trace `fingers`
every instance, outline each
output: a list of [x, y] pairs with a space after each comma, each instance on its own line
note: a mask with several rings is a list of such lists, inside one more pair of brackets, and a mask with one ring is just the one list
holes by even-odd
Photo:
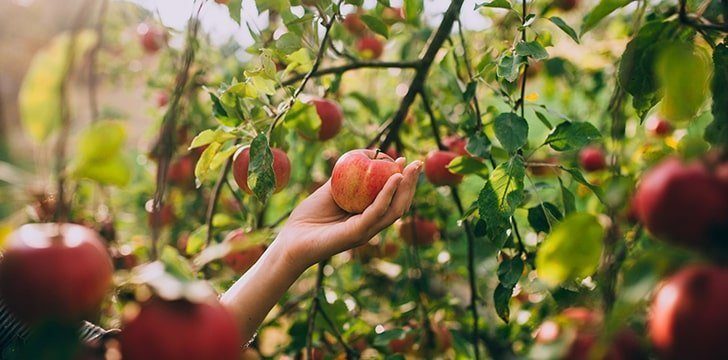
[[396, 159], [395, 162], [400, 168], [404, 168], [406, 165], [406, 159], [404, 157], [400, 157]]
[[394, 195], [397, 191], [400, 184], [404, 178], [402, 174], [394, 174], [388, 179], [383, 188], [379, 193], [372, 204], [365, 209], [358, 221], [360, 229], [364, 232], [369, 232], [373, 226], [375, 226], [388, 211]]
[[417, 181], [422, 168], [422, 161], [414, 161], [405, 168], [403, 172], [403, 179], [398, 188], [387, 211], [382, 217], [378, 227], [384, 228], [390, 225], [404, 214], [409, 209], [416, 190]]

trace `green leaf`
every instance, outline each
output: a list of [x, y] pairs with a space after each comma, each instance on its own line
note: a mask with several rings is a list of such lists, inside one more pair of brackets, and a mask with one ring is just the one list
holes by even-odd
[[601, 138], [601, 134], [597, 128], [590, 123], [584, 122], [571, 122], [567, 121], [560, 124], [549, 134], [544, 143], [544, 145], [550, 145], [555, 151], [564, 151], [578, 149], [596, 140]]
[[569, 189], [565, 187], [560, 177], [558, 179], [560, 186], [563, 204], [566, 215], [570, 214], [576, 211], [575, 198]]
[[200, 157], [196, 165], [194, 173], [199, 183], [205, 182], [213, 159], [218, 152], [221, 148], [222, 144], [218, 142], [211, 142], [203, 152]]
[[610, 14], [617, 9], [626, 6], [634, 0], [601, 0], [599, 4], [590, 11], [584, 18], [582, 24], [581, 33], [582, 35], [592, 29], [604, 18]]
[[484, 178], [487, 178], [488, 172], [488, 168], [486, 164], [480, 159], [474, 157], [468, 156], [460, 156], [455, 158], [448, 164], [448, 168], [451, 172], [464, 175], [476, 174]]
[[288, 55], [300, 49], [302, 45], [301, 37], [295, 33], [289, 32], [280, 36], [276, 42], [276, 48], [284, 54]]
[[475, 10], [476, 10], [483, 7], [493, 8], [512, 9], [512, 7], [511, 3], [507, 0], [493, 0], [491, 1], [478, 4], [477, 3], [474, 9]]
[[495, 309], [498, 315], [503, 321], [507, 323], [510, 317], [510, 310], [509, 305], [513, 292], [513, 288], [506, 287], [502, 284], [498, 284], [495, 290], [493, 296]]
[[400, 328], [396, 328], [391, 330], [387, 330], [375, 336], [373, 343], [374, 346], [385, 347], [389, 345], [390, 341], [398, 339], [404, 339], [406, 334], [405, 331]]
[[551, 230], [551, 226], [562, 219], [562, 214], [556, 205], [548, 202], [543, 203], [528, 209], [528, 221], [535, 231], [540, 232], [548, 232]]
[[[61, 86], [69, 68], [68, 62], [69, 58], [68, 53], [71, 37], [69, 33], [62, 33], [51, 40], [49, 44], [39, 50], [33, 58], [23, 80], [18, 95], [18, 104], [22, 126], [27, 134], [35, 141], [44, 142], [61, 124]], [[75, 62], [82, 61], [82, 56], [96, 41], [96, 34], [91, 30], [78, 32], [74, 40]]]
[[230, 0], [227, 5], [230, 17], [240, 26], [241, 20], [242, 0]]
[[518, 78], [519, 74], [519, 66], [521, 63], [520, 57], [516, 56], [509, 55], [503, 54], [498, 61], [498, 64], [496, 72], [499, 77], [503, 78], [509, 82], [513, 82]]
[[716, 99], [728, 99], [728, 43], [724, 42], [716, 47], [713, 54], [714, 73], [713, 77], [712, 86], [713, 101], [712, 108], [713, 121], [707, 127], [705, 131], [705, 139], [711, 143], [728, 148], [728, 102], [724, 101], [716, 101]]
[[553, 16], [549, 18], [548, 19], [570, 37], [577, 43], [580, 43], [579, 37], [575, 30], [571, 27], [562, 19], [559, 17]]
[[675, 41], [686, 41], [693, 37], [694, 30], [686, 27], [682, 27], [675, 21], [669, 22], [653, 21], [645, 24], [628, 44], [621, 58], [618, 73], [618, 79], [620, 84], [626, 92], [633, 96], [633, 106], [637, 111], [640, 118], [644, 119], [650, 109], [658, 103], [662, 96], [655, 71], [655, 66], [660, 53], [667, 45]]
[[540, 112], [536, 111], [535, 112], [535, 113], [537, 117], [549, 130], [553, 130], [553, 126], [546, 116]]
[[71, 164], [70, 169], [71, 176], [77, 179], [87, 179], [95, 181], [103, 185], [125, 186], [131, 179], [131, 172], [129, 163], [123, 157], [121, 153], [118, 153], [111, 157], [100, 160], [80, 160]]
[[321, 126], [321, 120], [313, 105], [296, 100], [293, 105], [284, 117], [284, 124], [287, 128], [296, 130], [305, 137], [311, 139], [316, 139], [318, 136], [318, 132]]
[[207, 145], [213, 142], [223, 143], [227, 141], [235, 138], [235, 135], [226, 132], [222, 129], [214, 129], [216, 130], [207, 129], [198, 134], [192, 141], [188, 149], [192, 149]]
[[528, 124], [525, 119], [514, 113], [502, 113], [495, 118], [493, 126], [496, 137], [504, 148], [504, 149], [510, 153], [514, 152], [526, 145], [528, 138]]
[[514, 157], [509, 161], [501, 164], [492, 171], [486, 183], [479, 194], [478, 201], [477, 201], [480, 219], [486, 223], [487, 234], [491, 242], [500, 247], [505, 240], [506, 230], [510, 228], [509, 218], [524, 199], [523, 181], [525, 174], [525, 166], [520, 157]]
[[711, 71], [710, 57], [703, 48], [687, 42], [674, 42], [661, 50], [656, 65], [656, 73], [664, 95], [660, 105], [660, 115], [670, 121], [680, 121], [691, 120], [702, 107], [707, 97]]
[[208, 230], [207, 225], [202, 225], [196, 229], [189, 235], [186, 246], [185, 251], [187, 255], [194, 255], [198, 253], [205, 247], [207, 238]]
[[523, 272], [524, 268], [524, 261], [518, 256], [509, 259], [505, 259], [500, 263], [497, 271], [497, 275], [500, 282], [504, 287], [509, 288], [513, 288], [518, 282]]
[[227, 160], [231, 156], [238, 150], [239, 146], [231, 146], [226, 149], [215, 154], [211, 161], [209, 166], [210, 170], [215, 170], [220, 168]]
[[302, 73], [306, 73], [310, 70], [313, 65], [313, 62], [308, 52], [305, 48], [302, 48], [286, 56], [286, 60], [288, 64], [286, 71], [289, 72], [294, 71]]
[[103, 120], [91, 124], [89, 127], [82, 132], [78, 140], [78, 150], [76, 155], [81, 159], [91, 161], [108, 159], [114, 157], [120, 153], [126, 140], [126, 130], [122, 121], [110, 120]]
[[418, 24], [420, 16], [424, 11], [424, 7], [423, 0], [404, 0], [403, 5], [403, 10], [406, 21], [411, 24]]
[[542, 60], [548, 58], [548, 53], [542, 45], [535, 41], [529, 42], [519, 42], [516, 46], [515, 51], [516, 55], [526, 57], [530, 57], [536, 60]]
[[248, 181], [248, 185], [258, 199], [263, 203], [267, 202], [275, 189], [275, 176], [272, 165], [273, 160], [273, 156], [269, 146], [267, 138], [264, 134], [260, 134], [254, 138], [250, 146], [250, 161], [248, 169], [249, 173]]
[[603, 190], [598, 186], [593, 185], [586, 180], [583, 175], [579, 169], [566, 168], [562, 167], [563, 170], [567, 171], [571, 175], [574, 180], [585, 186], [591, 190], [603, 204], [605, 202], [603, 195]]
[[602, 240], [605, 232], [595, 216], [584, 213], [574, 213], [565, 218], [562, 222], [555, 226], [553, 230], [544, 240], [540, 247], [536, 257], [536, 267], [539, 278], [549, 286], [556, 286], [567, 281], [575, 281], [591, 275], [597, 270], [602, 251]]
[[360, 18], [366, 25], [369, 29], [378, 34], [386, 38], [389, 38], [389, 30], [387, 26], [380, 18], [371, 15], [365, 14], [361, 14]]
[[491, 142], [486, 135], [481, 132], [475, 132], [468, 138], [468, 142], [466, 145], [466, 150], [471, 154], [478, 157], [485, 158], [489, 157], [490, 153]]

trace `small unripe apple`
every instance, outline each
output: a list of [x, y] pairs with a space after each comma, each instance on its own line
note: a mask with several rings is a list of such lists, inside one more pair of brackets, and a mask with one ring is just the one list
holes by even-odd
[[638, 219], [656, 237], [679, 245], [697, 248], [704, 248], [722, 244], [728, 239], [728, 192], [722, 182], [701, 163], [683, 164], [679, 159], [671, 158], [664, 161], [645, 173], [634, 196], [633, 202]]
[[453, 186], [458, 184], [462, 181], [463, 175], [452, 173], [447, 167], [452, 160], [459, 155], [451, 151], [435, 150], [429, 153], [426, 158], [424, 164], [424, 170], [426, 178], [435, 186]]
[[161, 108], [167, 105], [169, 101], [169, 95], [166, 93], [168, 92], [160, 91], [155, 96], [156, 103], [159, 108]]
[[9, 235], [3, 256], [0, 260], [0, 294], [10, 310], [21, 319], [31, 324], [35, 324], [44, 321], [59, 321], [73, 323], [95, 316], [111, 284], [112, 262], [100, 238], [93, 230], [77, 224], [64, 224], [46, 223], [24, 225]]
[[647, 130], [652, 134], [656, 136], [661, 137], [667, 136], [671, 134], [673, 130], [671, 123], [664, 119], [659, 117], [653, 117], [648, 119], [646, 125]]
[[667, 280], [657, 293], [653, 301], [648, 323], [650, 339], [657, 352], [665, 359], [728, 359], [728, 348], [725, 343], [728, 330], [728, 269], [715, 266], [691, 266], [683, 269]]
[[358, 149], [349, 151], [340, 157], [333, 168], [331, 179], [331, 192], [334, 200], [340, 208], [350, 213], [361, 213], [373, 202], [388, 180], [393, 175], [402, 172], [403, 168], [387, 155], [378, 151], [366, 149]]
[[579, 3], [579, 0], [555, 0], [553, 3], [555, 7], [556, 7], [562, 10], [567, 11], [574, 9]]
[[467, 143], [468, 143], [467, 139], [461, 137], [456, 135], [451, 135], [446, 137], [442, 140], [442, 144], [450, 151], [455, 153], [461, 156], [468, 156], [470, 155], [466, 149]]
[[247, 235], [243, 229], [237, 229], [229, 233], [226, 237], [223, 242], [230, 245], [232, 249], [222, 260], [226, 265], [232, 269], [238, 274], [243, 274], [253, 266], [258, 259], [262, 256], [266, 249], [266, 245], [262, 244], [244, 245], [247, 241]]
[[[275, 178], [275, 188], [274, 192], [278, 192], [285, 188], [290, 179], [291, 164], [286, 154], [283, 150], [276, 148], [271, 148], [273, 159], [272, 165]], [[248, 170], [250, 159], [249, 146], [245, 146], [237, 151], [233, 164], [233, 172], [234, 178], [239, 187], [248, 194], [253, 194], [247, 183], [248, 177]]]
[[409, 217], [401, 221], [399, 225], [399, 235], [408, 245], [425, 246], [431, 245], [440, 238], [440, 233], [436, 224], [430, 220], [424, 219], [417, 216], [415, 217]]
[[231, 360], [239, 359], [241, 346], [239, 330], [231, 314], [218, 303], [193, 303], [186, 300], [165, 301], [155, 298], [141, 305], [139, 313], [124, 325], [119, 338], [121, 348], [122, 358], [131, 360], [142, 359], [168, 360], [189, 359], [208, 359]]
[[340, 131], [343, 124], [343, 113], [338, 104], [330, 100], [321, 98], [317, 98], [310, 101], [315, 107], [318, 115], [321, 121], [321, 126], [319, 130], [318, 137], [319, 140], [324, 141], [334, 137]]
[[196, 164], [196, 156], [191, 153], [178, 157], [178, 158], [169, 165], [167, 179], [169, 183], [180, 188], [187, 189], [195, 189], [195, 176], [194, 172]]
[[403, 9], [399, 7], [386, 7], [382, 9], [381, 15], [382, 21], [390, 25], [397, 22], [404, 21], [405, 17]]
[[384, 46], [381, 40], [374, 36], [370, 36], [361, 37], [357, 42], [357, 49], [361, 57], [368, 60], [376, 59], [380, 58], [383, 52]]
[[356, 36], [363, 36], [368, 30], [366, 25], [361, 19], [360, 14], [356, 13], [351, 13], [346, 15], [342, 23], [345, 28], [352, 34]]
[[144, 23], [142, 23], [137, 26], [137, 32], [140, 38], [141, 45], [146, 52], [151, 54], [157, 52], [165, 44], [166, 40], [166, 36], [164, 32], [159, 28], [155, 26]]
[[585, 171], [589, 172], [593, 172], [602, 170], [606, 168], [606, 157], [603, 150], [598, 147], [589, 146], [582, 149], [579, 153], [579, 159], [580, 165]]

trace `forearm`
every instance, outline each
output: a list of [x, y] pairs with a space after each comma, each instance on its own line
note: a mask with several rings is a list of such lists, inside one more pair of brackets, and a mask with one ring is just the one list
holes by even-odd
[[239, 325], [244, 340], [246, 341], [252, 337], [269, 312], [292, 284], [304, 271], [305, 267], [293, 264], [281, 239], [276, 239], [257, 262], [221, 297], [221, 303], [231, 311]]

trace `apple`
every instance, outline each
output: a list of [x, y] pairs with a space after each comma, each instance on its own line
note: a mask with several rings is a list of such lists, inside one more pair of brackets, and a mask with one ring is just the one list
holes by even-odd
[[31, 324], [36, 324], [43, 321], [59, 321], [73, 323], [95, 316], [111, 284], [112, 268], [112, 261], [97, 233], [86, 227], [75, 224], [44, 223], [23, 225], [8, 236], [3, 256], [0, 260], [0, 292], [9, 309], [21, 319]]
[[229, 3], [229, 0], [215, 0], [215, 2], [219, 4], [226, 5]]
[[654, 135], [660, 137], [668, 136], [672, 133], [673, 129], [672, 125], [666, 120], [662, 118], [658, 117], [651, 117], [646, 123], [646, 127], [649, 132]]
[[237, 229], [229, 233], [222, 242], [231, 245], [231, 251], [221, 259], [224, 263], [238, 274], [242, 274], [249, 270], [262, 255], [266, 249], [265, 244], [256, 244], [245, 246], [247, 239], [246, 232], [242, 229]]
[[579, 0], [555, 0], [553, 3], [554, 6], [562, 10], [567, 11], [574, 9], [579, 4]]
[[448, 150], [461, 156], [470, 156], [466, 149], [467, 143], [468, 143], [467, 139], [461, 137], [456, 135], [452, 135], [445, 137], [442, 141], [443, 144]]
[[352, 256], [356, 259], [363, 263], [367, 263], [375, 258], [395, 258], [399, 251], [399, 245], [391, 240], [383, 244], [377, 240], [370, 240], [370, 241], [351, 250]]
[[260, 353], [256, 350], [252, 348], [248, 347], [249, 348], [244, 348], [241, 352], [239, 360], [258, 360], [262, 359]]
[[140, 359], [170, 360], [185, 359], [207, 359], [230, 360], [239, 359], [242, 344], [238, 328], [231, 314], [218, 303], [195, 303], [184, 300], [166, 301], [154, 298], [141, 305], [141, 309], [135, 317], [125, 323], [119, 337], [122, 358], [131, 360]]
[[391, 353], [398, 354], [403, 354], [408, 353], [412, 351], [415, 344], [415, 336], [410, 327], [406, 325], [403, 329], [405, 333], [404, 337], [390, 340], [388, 347]]
[[593, 172], [602, 170], [606, 168], [606, 157], [603, 150], [600, 147], [589, 146], [582, 149], [579, 153], [579, 159], [580, 165], [585, 171], [589, 172]]
[[[396, 145], [391, 145], [385, 150], [383, 150], [379, 149], [382, 152], [386, 154], [392, 158], [393, 159], [397, 159], [402, 156], [401, 155], [397, 150], [395, 146]], [[377, 149], [374, 145], [368, 149], [377, 150]]]
[[637, 218], [656, 237], [675, 244], [695, 248], [704, 248], [723, 243], [728, 239], [728, 191], [723, 183], [701, 163], [697, 162], [686, 164], [676, 158], [669, 158], [645, 173], [636, 191], [633, 201]]
[[169, 96], [166, 92], [162, 91], [156, 93], [155, 98], [157, 106], [157, 107], [161, 108], [167, 105], [169, 101]]
[[137, 26], [137, 32], [140, 38], [141, 45], [146, 52], [152, 54], [157, 52], [164, 45], [166, 41], [166, 37], [163, 31], [159, 28], [145, 23], [142, 23]]
[[[168, 203], [163, 203], [159, 213], [155, 213], [150, 209], [148, 213], [148, 222], [149, 226], [165, 227], [171, 225], [176, 219], [173, 206]], [[151, 204], [152, 200], [149, 200], [147, 203], [148, 208], [151, 208]]]
[[383, 48], [384, 46], [381, 40], [374, 36], [368, 35], [360, 38], [357, 42], [356, 46], [359, 53], [362, 58], [367, 60], [378, 59], [380, 58], [383, 52]]
[[342, 23], [345, 28], [352, 34], [356, 36], [361, 36], [365, 35], [368, 30], [368, 28], [364, 22], [362, 21], [359, 13], [351, 13], [346, 15]]
[[195, 174], [194, 174], [196, 163], [196, 156], [192, 152], [179, 157], [169, 165], [167, 176], [167, 179], [169, 183], [180, 188], [187, 189], [195, 189]]
[[725, 344], [728, 322], [728, 268], [704, 265], [694, 265], [683, 269], [668, 279], [658, 291], [652, 303], [648, 321], [649, 336], [654, 347], [663, 359], [728, 359], [728, 348]]
[[408, 217], [400, 222], [399, 231], [400, 236], [408, 245], [427, 246], [432, 244], [441, 237], [439, 230], [436, 224], [432, 221], [415, 216], [416, 217]]
[[338, 159], [333, 169], [331, 179], [331, 193], [334, 200], [340, 208], [350, 213], [361, 213], [373, 202], [388, 180], [393, 175], [402, 172], [402, 167], [387, 155], [378, 151], [366, 149], [356, 149], [346, 153]]
[[453, 173], [447, 168], [448, 164], [459, 155], [451, 151], [437, 150], [433, 150], [427, 156], [424, 165], [424, 170], [426, 178], [435, 186], [454, 186], [458, 184], [462, 181], [463, 176], [459, 174]]
[[404, 21], [405, 17], [403, 9], [399, 7], [386, 7], [382, 9], [381, 16], [382, 21], [390, 25], [394, 23]]
[[453, 343], [453, 339], [452, 335], [450, 331], [445, 324], [441, 323], [431, 323], [431, 329], [434, 336], [435, 349], [439, 352], [444, 352], [451, 348]]
[[321, 142], [332, 138], [340, 131], [343, 124], [343, 113], [338, 104], [331, 100], [320, 98], [316, 98], [309, 101], [315, 106], [318, 115], [321, 121], [321, 126], [319, 130], [318, 138]]
[[[275, 188], [274, 192], [280, 192], [288, 183], [290, 179], [291, 165], [286, 153], [282, 150], [277, 148], [271, 148], [273, 159], [272, 165], [275, 177]], [[247, 183], [248, 177], [248, 170], [250, 159], [249, 146], [245, 146], [237, 151], [233, 164], [233, 172], [234, 178], [239, 187], [248, 194], [253, 194]]]

